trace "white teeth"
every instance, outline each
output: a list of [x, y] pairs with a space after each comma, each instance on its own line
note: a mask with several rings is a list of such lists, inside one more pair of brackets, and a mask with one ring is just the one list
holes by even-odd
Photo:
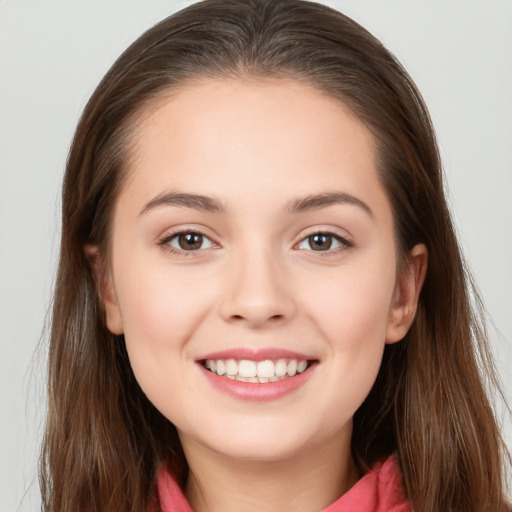
[[241, 360], [238, 365], [238, 375], [242, 377], [256, 377], [257, 374], [256, 369], [256, 364], [254, 361], [246, 360]]
[[256, 377], [247, 377], [235, 376], [234, 379], [241, 382], [245, 382], [258, 383], [258, 378]]
[[230, 359], [226, 361], [226, 371], [227, 375], [236, 376], [239, 371], [237, 362], [234, 359]]
[[294, 376], [297, 372], [297, 360], [293, 360], [293, 359], [288, 363], [287, 370], [287, 374], [290, 376]]
[[225, 377], [243, 382], [260, 383], [275, 382], [282, 379], [295, 376], [298, 373], [302, 373], [308, 368], [308, 362], [305, 360], [289, 359], [280, 359], [276, 361], [266, 360], [256, 362], [251, 360], [242, 360], [238, 361], [234, 359], [220, 360], [206, 360], [204, 366], [212, 372]]
[[264, 360], [266, 361], [262, 361], [258, 362], [257, 367], [257, 376], [260, 378], [269, 378], [275, 375], [275, 370], [274, 363], [270, 360]]
[[279, 377], [286, 375], [287, 371], [287, 365], [286, 360], [282, 359], [278, 360], [275, 366], [275, 375]]
[[221, 360], [217, 360], [216, 363], [216, 373], [221, 376], [222, 374], [223, 376], [226, 372], [226, 364]]

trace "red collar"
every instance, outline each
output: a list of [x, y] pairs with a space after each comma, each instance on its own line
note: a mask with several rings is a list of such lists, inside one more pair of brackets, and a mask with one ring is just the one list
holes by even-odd
[[[323, 512], [411, 512], [411, 506], [404, 496], [399, 469], [395, 457], [390, 457], [382, 463], [378, 463], [346, 493], [322, 511]], [[193, 512], [182, 491], [176, 482], [166, 469], [162, 468], [159, 473], [157, 479], [158, 495], [161, 512]]]

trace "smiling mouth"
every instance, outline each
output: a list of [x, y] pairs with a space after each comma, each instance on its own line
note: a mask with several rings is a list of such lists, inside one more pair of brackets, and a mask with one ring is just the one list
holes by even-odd
[[232, 359], [209, 359], [202, 361], [202, 366], [207, 370], [219, 376], [242, 382], [255, 383], [269, 383], [284, 380], [293, 377], [306, 371], [314, 361], [290, 358], [288, 359], [281, 358], [276, 360], [270, 360], [256, 361], [245, 359], [238, 360]]

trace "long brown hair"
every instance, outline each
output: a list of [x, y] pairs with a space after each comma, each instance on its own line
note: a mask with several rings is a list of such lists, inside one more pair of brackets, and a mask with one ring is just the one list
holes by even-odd
[[472, 300], [472, 282], [463, 262], [444, 195], [442, 172], [433, 128], [422, 98], [407, 73], [379, 41], [351, 19], [322, 5], [296, 0], [206, 0], [169, 17], [144, 34], [124, 52], [97, 87], [80, 120], [69, 155], [63, 187], [62, 242], [54, 302], [49, 363], [49, 410], [41, 463], [42, 508], [48, 512], [146, 511], [154, 495], [154, 478], [160, 462], [167, 461], [178, 478], [186, 478], [187, 468], [174, 426], [159, 413], [141, 391], [130, 368], [123, 337], [112, 335], [106, 327], [103, 307], [94, 271], [83, 248], [94, 243], [107, 255], [113, 208], [127, 168], [132, 131], [140, 114], [166, 92], [200, 77], [281, 77], [303, 82], [343, 102], [369, 127], [376, 141], [380, 177], [393, 207], [398, 251], [403, 258], [416, 243], [425, 243], [429, 252], [429, 266], [414, 325], [401, 343], [387, 346], [376, 384], [354, 418], [353, 451], [360, 466], [368, 467], [381, 458], [395, 453], [402, 469], [405, 491], [416, 512], [504, 510], [503, 464], [505, 449], [482, 381], [496, 383], [479, 301]]

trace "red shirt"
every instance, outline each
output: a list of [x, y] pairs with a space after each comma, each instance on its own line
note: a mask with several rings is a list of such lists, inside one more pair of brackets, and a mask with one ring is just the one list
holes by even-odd
[[[389, 457], [386, 461], [377, 464], [348, 491], [337, 500], [321, 512], [411, 512], [411, 507], [404, 495], [401, 482], [401, 477], [394, 457]], [[193, 512], [187, 500], [179, 486], [167, 471], [164, 469], [159, 472], [157, 482], [161, 512]]]

